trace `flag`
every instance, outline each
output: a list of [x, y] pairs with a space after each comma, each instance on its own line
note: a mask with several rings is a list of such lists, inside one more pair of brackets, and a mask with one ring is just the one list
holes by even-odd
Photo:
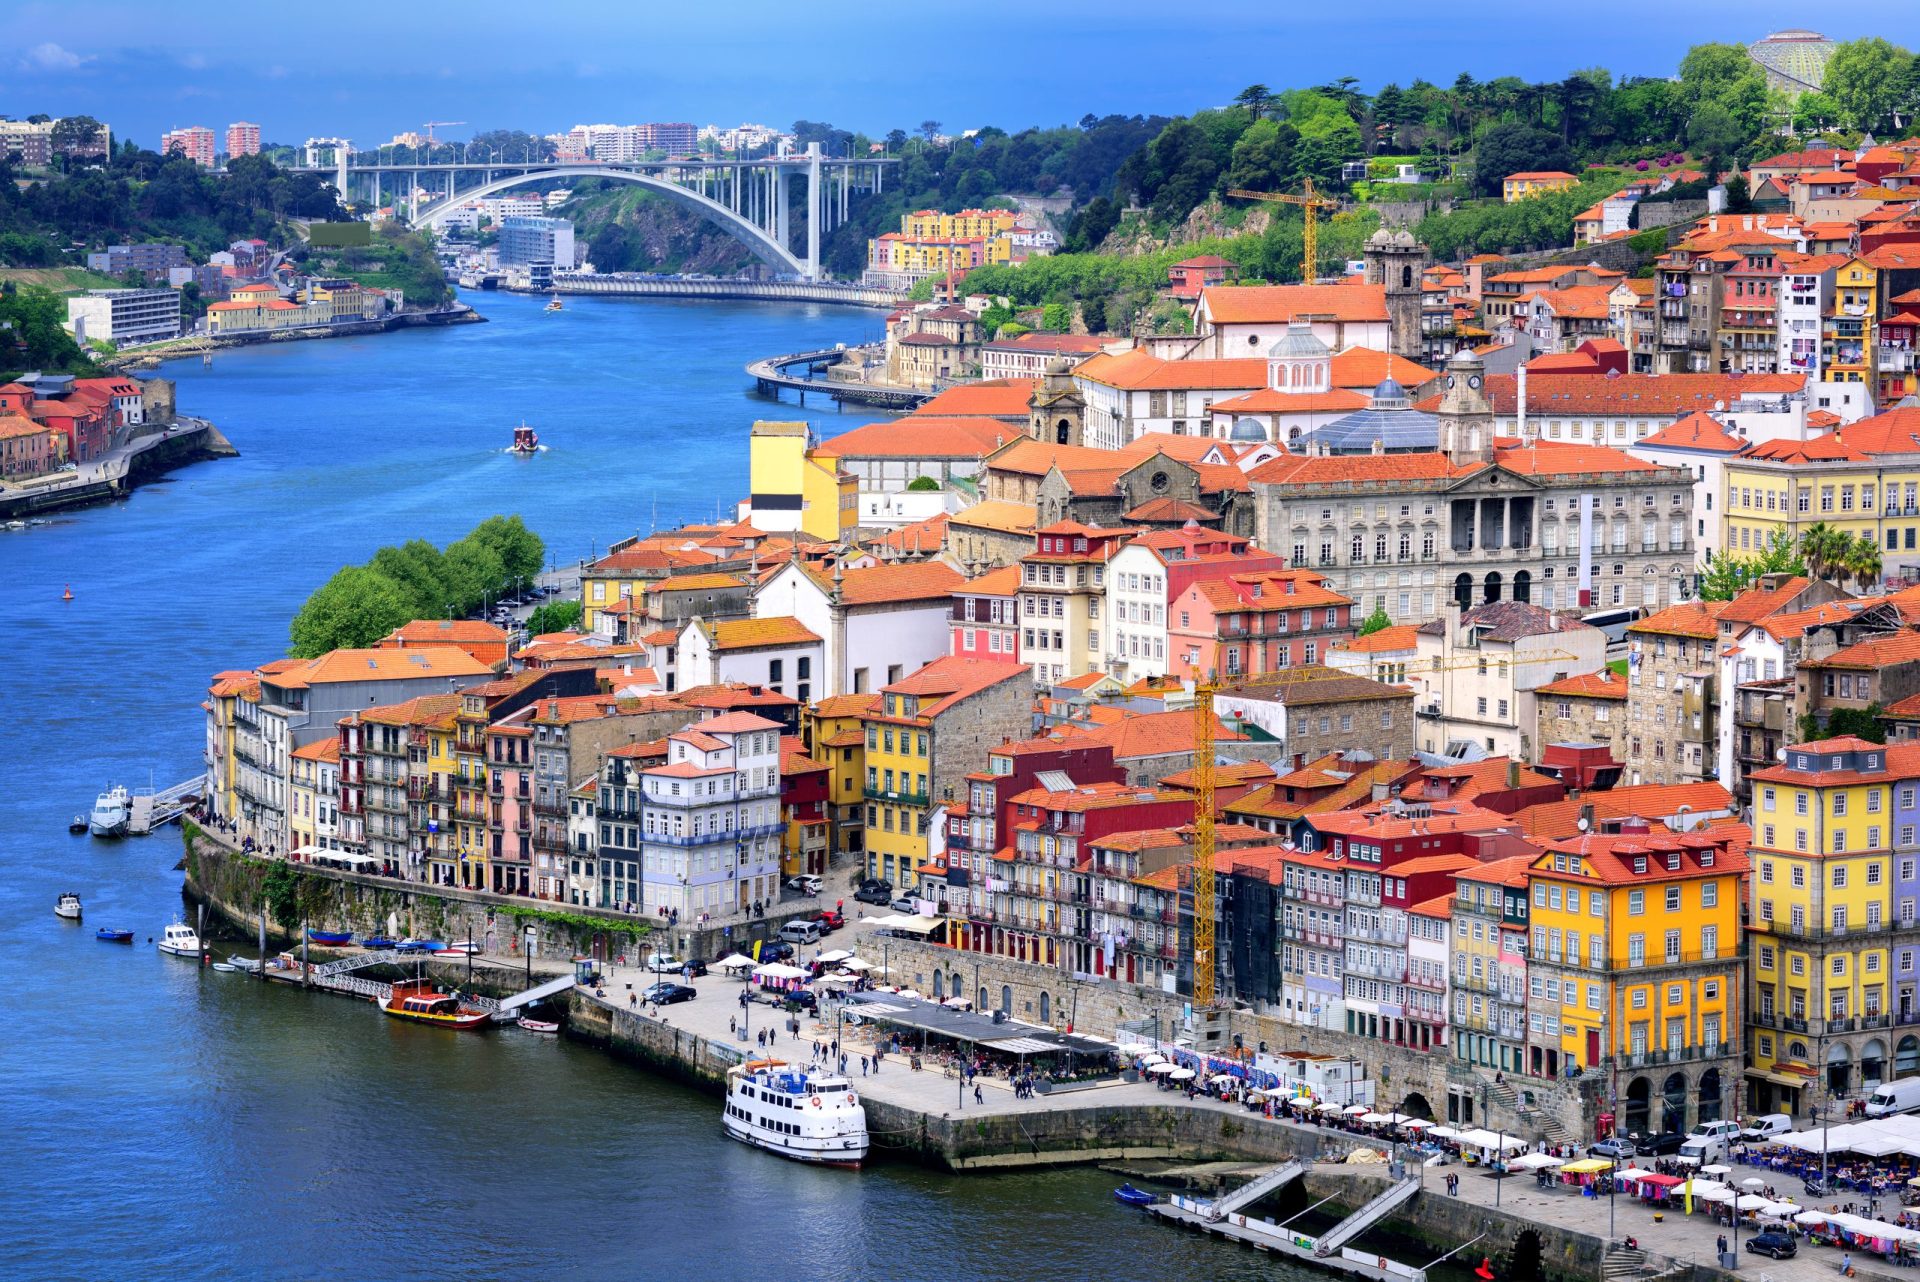
[[1692, 1185], [1693, 1181], [1690, 1177], [1683, 1186], [1684, 1213], [1689, 1216], [1692, 1214]]

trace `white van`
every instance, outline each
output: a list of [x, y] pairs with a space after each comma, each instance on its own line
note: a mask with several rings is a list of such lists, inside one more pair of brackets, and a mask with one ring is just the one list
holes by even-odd
[[1682, 1145], [1677, 1155], [1679, 1162], [1699, 1166], [1725, 1162], [1730, 1154], [1727, 1140], [1722, 1137], [1711, 1137], [1695, 1136], [1687, 1139]]
[[1738, 1135], [1740, 1128], [1736, 1122], [1726, 1119], [1697, 1123], [1689, 1132], [1687, 1138], [1715, 1138], [1731, 1140]]
[[1792, 1119], [1785, 1113], [1771, 1113], [1748, 1118], [1748, 1125], [1740, 1132], [1740, 1138], [1750, 1143], [1764, 1141], [1788, 1134], [1792, 1131]]
[[1878, 1117], [1920, 1110], [1920, 1077], [1911, 1077], [1883, 1084], [1869, 1096], [1865, 1106], [1866, 1116]]

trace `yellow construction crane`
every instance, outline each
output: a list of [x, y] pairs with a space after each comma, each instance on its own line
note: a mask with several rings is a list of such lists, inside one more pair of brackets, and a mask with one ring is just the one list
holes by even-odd
[[[1217, 675], [1194, 683], [1192, 712], [1194, 719], [1194, 765], [1192, 773], [1195, 793], [1193, 852], [1193, 1005], [1197, 1011], [1215, 1005], [1217, 889], [1215, 879], [1215, 786], [1216, 698], [1220, 692], [1288, 687], [1313, 681], [1344, 678], [1359, 674], [1327, 667], [1309, 666], [1246, 674], [1229, 674], [1223, 681]], [[1516, 658], [1510, 652], [1497, 656], [1469, 653], [1410, 663], [1407, 677], [1499, 663], [1581, 662], [1579, 656], [1559, 650]]]
[[1302, 276], [1303, 283], [1313, 284], [1317, 276], [1317, 217], [1320, 209], [1336, 209], [1339, 203], [1317, 193], [1310, 177], [1303, 180], [1305, 195], [1259, 192], [1243, 189], [1232, 189], [1227, 193], [1231, 197], [1296, 205], [1303, 209], [1303, 253]]

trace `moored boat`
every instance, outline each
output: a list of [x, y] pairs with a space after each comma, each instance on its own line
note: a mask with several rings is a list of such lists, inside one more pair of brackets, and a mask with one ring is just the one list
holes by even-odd
[[1133, 1187], [1130, 1183], [1124, 1183], [1121, 1187], [1114, 1191], [1115, 1198], [1120, 1202], [1127, 1205], [1144, 1207], [1150, 1205], [1156, 1200], [1153, 1194]]
[[478, 954], [480, 950], [477, 945], [466, 941], [460, 941], [442, 945], [437, 951], [449, 955], [469, 956]]
[[307, 934], [311, 942], [320, 944], [336, 946], [350, 944], [353, 937], [353, 931], [328, 931], [309, 928]]
[[214, 971], [224, 973], [234, 973], [241, 969], [230, 962], [215, 962], [210, 966]]
[[363, 938], [362, 947], [369, 951], [381, 951], [393, 949], [399, 942], [389, 937], [379, 936]]
[[531, 1032], [546, 1034], [557, 1034], [559, 1027], [558, 1022], [539, 1020], [524, 1016], [517, 1021], [518, 1027]]
[[463, 1003], [453, 994], [438, 990], [430, 980], [407, 980], [394, 983], [389, 999], [381, 1008], [389, 1015], [396, 1018], [458, 1029], [471, 1029], [483, 1027], [490, 1021], [490, 1012]]
[[77, 921], [81, 919], [83, 912], [80, 896], [74, 893], [68, 892], [60, 895], [56, 903], [55, 914], [64, 919]]
[[248, 958], [236, 954], [230, 955], [226, 964], [233, 970], [244, 973], [253, 974], [261, 973], [264, 964], [258, 959]]
[[72, 834], [83, 834], [88, 831], [89, 823], [87, 816], [77, 813], [70, 822], [68, 831]]
[[798, 1161], [857, 1168], [866, 1157], [869, 1143], [865, 1111], [849, 1080], [837, 1074], [810, 1074], [790, 1067], [778, 1059], [752, 1060], [729, 1069], [723, 1127], [729, 1136]]
[[445, 951], [447, 946], [439, 941], [408, 938], [402, 940], [395, 946], [398, 951], [409, 952], [438, 953]]
[[135, 933], [131, 930], [121, 930], [102, 928], [96, 930], [96, 938], [102, 942], [131, 943]]
[[197, 958], [201, 952], [201, 941], [193, 929], [183, 923], [177, 922], [167, 926], [156, 946], [160, 952], [176, 956]]
[[124, 786], [112, 785], [98, 796], [89, 817], [89, 827], [95, 836], [114, 837], [125, 835], [130, 824], [131, 800], [128, 790]]

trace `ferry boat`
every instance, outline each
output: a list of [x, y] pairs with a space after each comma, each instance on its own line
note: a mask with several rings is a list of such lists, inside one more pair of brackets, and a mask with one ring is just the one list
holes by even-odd
[[131, 800], [128, 790], [124, 786], [112, 785], [98, 796], [89, 817], [89, 825], [95, 836], [114, 837], [125, 835], [130, 824]]
[[82, 916], [82, 903], [79, 895], [70, 892], [59, 895], [54, 912], [57, 916], [66, 919], [78, 921]]
[[201, 941], [193, 929], [183, 923], [175, 923], [167, 926], [156, 946], [161, 952], [176, 956], [198, 958], [201, 951]]
[[531, 455], [537, 453], [540, 447], [537, 433], [528, 425], [521, 423], [514, 430], [510, 452], [519, 455]]
[[802, 1162], [858, 1168], [867, 1154], [869, 1145], [865, 1111], [849, 1080], [837, 1074], [811, 1075], [773, 1059], [750, 1060], [729, 1070], [724, 1122], [728, 1136]]
[[431, 981], [416, 979], [394, 983], [389, 1000], [381, 1008], [388, 1014], [396, 1018], [458, 1029], [483, 1028], [491, 1018], [490, 1012], [463, 1004], [452, 994], [438, 990]]

